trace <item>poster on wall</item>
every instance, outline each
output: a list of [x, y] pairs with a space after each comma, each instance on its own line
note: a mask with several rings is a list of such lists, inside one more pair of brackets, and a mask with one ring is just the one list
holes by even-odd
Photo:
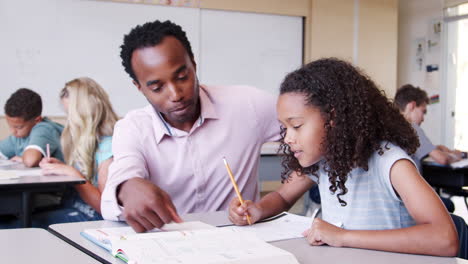
[[429, 21], [428, 26], [428, 40], [427, 45], [428, 49], [428, 53], [434, 53], [439, 54], [441, 43], [442, 22], [440, 18], [434, 18]]
[[440, 65], [441, 49], [442, 20], [440, 17], [434, 17], [428, 21], [427, 28], [427, 50], [425, 58], [425, 67], [424, 65], [425, 75], [424, 86], [430, 98], [431, 98], [430, 103], [439, 103], [439, 97], [441, 81], [439, 65]]
[[415, 71], [420, 72], [424, 71], [425, 66], [426, 40], [426, 39], [422, 37], [423, 38], [418, 38], [414, 41], [413, 48], [413, 52], [414, 56], [413, 63]]

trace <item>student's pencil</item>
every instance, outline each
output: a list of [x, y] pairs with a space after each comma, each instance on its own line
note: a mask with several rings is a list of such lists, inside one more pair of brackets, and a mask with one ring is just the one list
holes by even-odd
[[46, 144], [47, 159], [50, 160], [50, 148], [49, 144]]
[[[231, 170], [225, 158], [223, 156], [223, 159], [225, 166], [227, 170], [232, 183], [234, 187], [236, 193], [241, 204], [242, 206], [244, 203], [244, 201], [240, 192]], [[248, 224], [250, 225], [252, 224], [251, 221], [250, 216], [247, 214], [246, 216]]]
[[319, 212], [321, 208], [322, 207], [317, 207], [319, 208], [316, 208], [312, 214], [312, 217], [311, 215], [312, 221], [315, 217], [316, 219], [316, 217]]

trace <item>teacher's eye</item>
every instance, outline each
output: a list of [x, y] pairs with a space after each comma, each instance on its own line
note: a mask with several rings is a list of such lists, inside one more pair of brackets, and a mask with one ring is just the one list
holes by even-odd
[[152, 92], [155, 92], [156, 93], [161, 91], [162, 87], [160, 86], [155, 86], [150, 88]]
[[181, 75], [177, 76], [177, 80], [181, 80], [181, 81], [189, 79], [188, 78], [188, 74], [183, 74], [185, 75]]

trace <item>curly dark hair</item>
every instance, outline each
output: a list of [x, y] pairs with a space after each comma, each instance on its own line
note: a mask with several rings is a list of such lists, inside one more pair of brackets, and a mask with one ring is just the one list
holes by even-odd
[[[386, 97], [383, 91], [380, 91], [371, 79], [349, 63], [335, 58], [325, 58], [310, 63], [287, 75], [281, 85], [279, 94], [292, 93], [304, 94], [307, 104], [319, 108], [325, 122], [326, 135], [320, 147], [324, 152], [325, 170], [328, 174], [330, 185], [329, 189], [333, 194], [339, 189], [337, 197], [342, 206], [346, 206], [346, 202], [340, 198], [347, 193], [346, 183], [348, 174], [352, 169], [359, 167], [368, 170], [368, 161], [371, 155], [376, 151], [382, 156], [387, 146], [381, 147], [382, 142], [387, 141], [399, 146], [410, 155], [414, 153], [419, 146], [419, 141], [415, 132], [393, 104]], [[318, 176], [319, 165], [315, 164], [306, 168], [301, 167], [299, 163], [284, 140], [286, 132], [283, 128], [280, 152], [285, 154], [282, 163], [284, 170], [281, 175], [284, 182], [289, 179], [289, 173], [294, 170], [301, 175], [310, 174]]]
[[125, 70], [136, 83], [138, 81], [132, 68], [131, 61], [132, 55], [134, 51], [141, 48], [150, 47], [157, 45], [167, 36], [172, 36], [179, 40], [186, 50], [193, 61], [194, 57], [191, 47], [191, 45], [185, 33], [180, 26], [168, 20], [163, 22], [157, 20], [153, 22], [148, 22], [142, 25], [139, 25], [132, 29], [128, 34], [124, 36], [124, 43], [120, 46], [121, 50], [120, 55], [122, 60], [122, 64]]
[[429, 103], [429, 99], [427, 94], [426, 91], [425, 91], [418, 87], [416, 87], [410, 84], [406, 84], [399, 88], [396, 93], [394, 100], [395, 105], [401, 110], [399, 111], [404, 111], [405, 108], [408, 103], [412, 102], [416, 102], [416, 106], [420, 106], [424, 103], [428, 104]]
[[41, 98], [39, 94], [29, 89], [25, 88], [20, 88], [12, 94], [6, 102], [4, 109], [6, 115], [10, 117], [19, 117], [24, 119], [24, 121], [28, 121], [33, 119], [41, 115], [42, 111], [42, 102]]

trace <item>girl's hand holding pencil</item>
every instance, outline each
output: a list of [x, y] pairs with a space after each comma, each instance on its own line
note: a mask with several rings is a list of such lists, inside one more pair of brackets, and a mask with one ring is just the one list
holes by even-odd
[[229, 206], [229, 217], [230, 221], [236, 225], [250, 225], [247, 218], [247, 214], [250, 218], [251, 224], [261, 220], [262, 212], [261, 208], [259, 207], [253, 202], [249, 200], [245, 200], [242, 205], [240, 201], [236, 196], [232, 200]]
[[[240, 191], [238, 187], [231, 169], [226, 159], [224, 158], [223, 157], [223, 161], [225, 165], [227, 171], [237, 196], [237, 200], [241, 206], [246, 206], [246, 204], [243, 199]], [[249, 225], [253, 224], [250, 215], [247, 211], [247, 207], [244, 207], [243, 214], [243, 218], [245, 217], [246, 220]]]
[[45, 157], [40, 161], [39, 165], [40, 167], [45, 164], [52, 163], [62, 164], [64, 163], [56, 158], [49, 158]]

